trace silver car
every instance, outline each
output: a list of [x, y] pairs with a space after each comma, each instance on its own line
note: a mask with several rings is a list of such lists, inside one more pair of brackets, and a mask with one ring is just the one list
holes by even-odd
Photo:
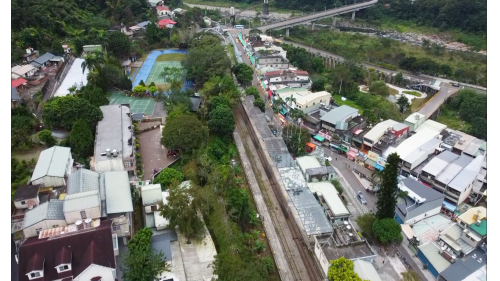
[[362, 204], [367, 205], [367, 202], [362, 192], [360, 190], [357, 195], [357, 197]]

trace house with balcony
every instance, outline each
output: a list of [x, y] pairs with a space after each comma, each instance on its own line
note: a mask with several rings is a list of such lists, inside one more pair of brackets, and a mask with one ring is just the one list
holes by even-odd
[[471, 193], [474, 186], [480, 185], [478, 176], [482, 170], [484, 155], [473, 158], [463, 154], [460, 156], [449, 151], [443, 151], [429, 162], [422, 170], [420, 178], [424, 183], [428, 184], [437, 191], [445, 194], [445, 201], [444, 206], [453, 209], [449, 211], [455, 211], [456, 207], [466, 199]]
[[329, 104], [331, 99], [331, 94], [325, 91], [315, 92], [314, 93], [307, 90], [300, 89], [296, 88], [285, 88], [287, 89], [277, 90], [277, 96], [282, 99], [285, 103], [285, 115], [291, 109], [297, 109], [301, 111], [305, 114], [307, 114], [313, 111], [317, 110], [322, 106]]
[[19, 281], [44, 280], [104, 281], [115, 281], [117, 277], [116, 272], [116, 262], [115, 257], [118, 247], [118, 243], [111, 231], [111, 221], [102, 221], [98, 222], [93, 222], [86, 226], [76, 227], [75, 225], [57, 228], [57, 231], [42, 231], [39, 236], [29, 238], [24, 241], [19, 248], [18, 265], [18, 271]]
[[312, 82], [307, 71], [285, 69], [283, 70], [274, 71], [270, 72], [267, 72], [262, 75], [264, 80], [268, 81], [268, 85], [272, 85], [279, 84], [288, 85], [290, 84], [299, 86], [305, 88], [311, 88]]
[[307, 184], [310, 190], [317, 196], [318, 200], [323, 207], [325, 214], [329, 221], [332, 226], [343, 224], [348, 221], [351, 216], [350, 212], [344, 204], [338, 192], [334, 186], [328, 180], [323, 182], [311, 182]]
[[31, 209], [39, 205], [40, 204], [40, 200], [38, 195], [41, 187], [41, 185], [26, 185], [28, 186], [23, 186], [18, 188], [15, 193], [13, 199], [14, 205], [16, 209]]
[[396, 221], [401, 224], [413, 224], [427, 217], [430, 217], [440, 213], [443, 201], [445, 196], [441, 193], [428, 187], [416, 180], [411, 178], [405, 178], [398, 183], [398, 188], [402, 191], [408, 192], [407, 200], [399, 199], [395, 209]]
[[116, 105], [107, 105], [99, 107], [103, 113], [103, 119], [98, 122], [96, 132], [95, 138], [94, 155], [90, 162], [91, 170], [98, 172], [119, 171], [127, 171], [129, 176], [134, 176], [136, 168], [135, 155], [135, 148], [134, 127], [132, 123], [132, 113], [128, 104], [120, 104]]
[[291, 66], [289, 60], [278, 51], [269, 52], [263, 51], [260, 52], [256, 52], [254, 55], [256, 59], [256, 67], [260, 69], [260, 68], [267, 67], [273, 67], [279, 69], [287, 69]]
[[150, 184], [142, 187], [141, 192], [142, 202], [144, 210], [145, 222], [145, 227], [155, 228], [159, 230], [167, 227], [168, 222], [165, 218], [160, 215], [160, 205], [166, 202], [168, 195], [168, 191], [162, 193], [161, 184]]
[[332, 136], [332, 140], [339, 139], [340, 141], [337, 145], [336, 149], [338, 149], [338, 145], [343, 143], [348, 146], [347, 151], [343, 150], [343, 151], [348, 152], [348, 148], [351, 144], [353, 134], [356, 130], [364, 128], [366, 124], [366, 120], [361, 116], [360, 117], [357, 109], [344, 105], [341, 106], [336, 108], [331, 109], [328, 111], [319, 109], [321, 110], [318, 112], [320, 123], [320, 129], [324, 134]]
[[22, 55], [24, 65], [25, 64], [29, 64], [37, 58], [39, 52], [30, 47], [29, 46], [26, 50], [26, 53]]
[[11, 68], [11, 78], [14, 79], [30, 77], [34, 75], [36, 71], [36, 68], [31, 64], [26, 64], [22, 66], [17, 65]]
[[70, 149], [69, 147], [54, 146], [53, 147], [46, 149], [41, 152], [34, 170], [30, 180], [32, 185], [36, 185], [40, 184], [44, 187], [57, 187], [66, 185], [68, 176], [71, 174], [73, 166], [73, 160]]
[[406, 137], [409, 133], [409, 126], [390, 119], [388, 119], [377, 124], [369, 131], [363, 136], [363, 151], [369, 151], [373, 150], [375, 153], [380, 154], [391, 145], [395, 144], [400, 140]]

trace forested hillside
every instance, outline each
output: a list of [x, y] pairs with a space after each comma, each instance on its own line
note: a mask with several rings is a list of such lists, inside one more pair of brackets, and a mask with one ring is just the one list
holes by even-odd
[[74, 45], [101, 44], [106, 36], [107, 31], [110, 27], [122, 24], [131, 24], [150, 19], [152, 15], [152, 10], [146, 0], [50, 0], [12, 0], [11, 19], [12, 29], [11, 33], [12, 45], [12, 56], [13, 60], [23, 53], [26, 47], [32, 47], [37, 50], [47, 51], [52, 49], [52, 46], [59, 45], [63, 41]]

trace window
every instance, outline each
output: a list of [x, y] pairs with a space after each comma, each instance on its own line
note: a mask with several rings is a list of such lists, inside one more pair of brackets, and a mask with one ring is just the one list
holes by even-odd
[[80, 214], [81, 212], [81, 217], [82, 219], [86, 219], [87, 218], [86, 213], [85, 211], [81, 211]]
[[26, 202], [25, 201], [21, 201], [20, 204], [22, 205], [26, 205]]
[[67, 265], [62, 265], [64, 266], [59, 266], [58, 269], [59, 272], [65, 271], [69, 269], [69, 266]]
[[113, 225], [113, 231], [120, 231], [121, 229], [120, 225]]
[[39, 228], [35, 230], [36, 234], [39, 235], [42, 230], [42, 228]]
[[132, 161], [125, 161], [124, 164], [125, 168], [131, 167], [132, 165]]
[[36, 278], [42, 277], [41, 273], [38, 271], [34, 271], [36, 272], [32, 272], [29, 274], [29, 278], [30, 280]]

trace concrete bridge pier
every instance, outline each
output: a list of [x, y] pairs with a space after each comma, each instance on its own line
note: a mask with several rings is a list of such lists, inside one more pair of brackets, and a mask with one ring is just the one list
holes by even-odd
[[356, 11], [353, 11], [352, 14], [352, 16], [351, 20], [354, 21], [355, 19], [355, 15]]
[[332, 24], [331, 28], [332, 30], [335, 29], [336, 23], [336, 17], [334, 17], [336, 16], [332, 17]]
[[289, 37], [289, 28], [286, 28], [286, 37]]

